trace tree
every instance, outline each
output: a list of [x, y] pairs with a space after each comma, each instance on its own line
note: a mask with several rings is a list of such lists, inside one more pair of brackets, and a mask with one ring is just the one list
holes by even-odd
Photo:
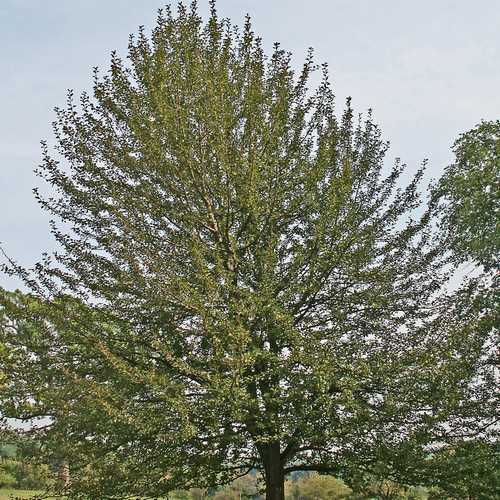
[[428, 465], [430, 469], [429, 477], [432, 477], [432, 486], [434, 486], [434, 494], [432, 498], [471, 499], [492, 500], [497, 498], [500, 490], [500, 479], [498, 473], [500, 463], [499, 456], [499, 444], [477, 441], [463, 441], [451, 449], [443, 450], [438, 453], [434, 454]]
[[5, 444], [0, 447], [0, 487], [12, 487], [16, 488], [37, 490], [44, 489], [48, 486], [50, 479], [50, 472], [47, 464], [40, 464], [33, 460], [33, 455], [32, 451], [37, 448], [37, 444], [26, 438], [13, 444]]
[[39, 173], [53, 189], [53, 196], [37, 198], [54, 219], [53, 232], [62, 250], [41, 262], [31, 274], [11, 263], [9, 269], [22, 275], [33, 293], [13, 301], [4, 295], [3, 307], [12, 324], [1, 333], [9, 354], [2, 359], [11, 378], [1, 395], [4, 414], [24, 419], [45, 415], [52, 420], [38, 433], [48, 457], [65, 456], [72, 472], [68, 495], [100, 498], [134, 495], [159, 496], [174, 489], [226, 484], [254, 468], [263, 474], [267, 500], [283, 500], [285, 476], [295, 471], [329, 472], [345, 480], [383, 461], [391, 475], [415, 473], [433, 441], [445, 446], [464, 434], [486, 432], [493, 418], [487, 361], [481, 355], [488, 331], [471, 283], [453, 295], [446, 292], [445, 256], [431, 235], [433, 209], [423, 208], [419, 193], [420, 170], [405, 189], [397, 189], [403, 166], [398, 162], [386, 171], [383, 164], [387, 146], [371, 116], [355, 119], [349, 100], [341, 117], [337, 117], [326, 65], [316, 91], [308, 88], [311, 73], [317, 69], [310, 51], [299, 75], [292, 71], [289, 54], [276, 45], [268, 58], [248, 19], [241, 32], [217, 16], [214, 5], [206, 25], [196, 10], [180, 4], [177, 14], [162, 10], [150, 39], [142, 29], [129, 42], [128, 64], [113, 53], [109, 74], [95, 73], [93, 97], [83, 94], [78, 105], [70, 91], [65, 109], [57, 109], [54, 153], [45, 145]]
[[341, 481], [331, 476], [321, 475], [315, 473], [304, 477], [294, 482], [287, 482], [287, 490], [288, 488], [287, 498], [295, 500], [329, 500], [350, 498], [351, 490]]
[[9, 487], [10, 487], [16, 484], [16, 478], [9, 472], [5, 469], [8, 469], [9, 462], [4, 461], [0, 465], [0, 488]]
[[192, 499], [193, 500], [205, 500], [209, 497], [207, 497], [207, 492], [205, 489], [197, 488], [193, 488], [190, 492]]
[[380, 478], [369, 478], [363, 478], [363, 481], [357, 484], [356, 493], [352, 498], [359, 499], [372, 499], [374, 498], [382, 500], [401, 500], [409, 498], [407, 494], [408, 488], [392, 481]]
[[248, 474], [238, 478], [229, 485], [216, 492], [213, 496], [216, 500], [237, 500], [250, 499], [259, 500], [263, 498], [259, 493], [260, 486], [258, 477], [252, 474]]
[[16, 456], [16, 449], [15, 445], [9, 444], [0, 444], [0, 459], [12, 458]]
[[482, 122], [473, 129], [461, 135], [454, 144], [455, 163], [447, 167], [443, 176], [435, 188], [435, 193], [442, 201], [442, 225], [444, 240], [451, 246], [459, 260], [473, 260], [488, 269], [497, 268], [500, 251], [500, 229], [499, 224], [500, 202], [500, 121]]

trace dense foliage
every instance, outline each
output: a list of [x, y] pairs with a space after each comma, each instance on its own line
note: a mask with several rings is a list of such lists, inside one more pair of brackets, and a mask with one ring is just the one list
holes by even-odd
[[500, 121], [482, 122], [473, 129], [461, 135], [454, 144], [455, 162], [447, 168], [434, 193], [441, 198], [442, 204], [441, 208], [442, 218], [441, 224], [444, 239], [450, 244], [459, 260], [472, 260], [488, 268], [498, 268], [500, 251]]
[[283, 500], [285, 475], [295, 471], [329, 472], [351, 485], [362, 475], [396, 481], [423, 481], [429, 451], [473, 435], [487, 438], [494, 425], [491, 359], [484, 355], [493, 322], [474, 281], [454, 293], [447, 291], [446, 250], [432, 235], [434, 206], [424, 207], [419, 195], [421, 170], [405, 189], [397, 188], [403, 165], [384, 166], [387, 146], [371, 116], [356, 119], [349, 100], [338, 118], [326, 66], [316, 91], [307, 86], [316, 67], [310, 52], [299, 75], [292, 70], [289, 54], [278, 47], [267, 57], [248, 20], [241, 32], [217, 16], [214, 6], [205, 25], [193, 4], [190, 9], [180, 4], [177, 15], [163, 10], [149, 39], [142, 30], [130, 40], [127, 63], [114, 54], [109, 73], [95, 76], [93, 97], [83, 94], [78, 105], [70, 91], [66, 108], [57, 110], [55, 152], [46, 147], [39, 171], [54, 193], [37, 199], [54, 218], [53, 232], [62, 250], [39, 264], [32, 274], [11, 264], [31, 288], [32, 295], [2, 295], [1, 362], [6, 379], [0, 398], [3, 414], [25, 420], [46, 417], [37, 433], [48, 463], [67, 460], [71, 473], [68, 494], [73, 498], [103, 498], [163, 494], [174, 489], [202, 488], [228, 483], [252, 469], [262, 473], [268, 499]]
[[52, 473], [48, 464], [43, 464], [37, 463], [33, 451], [35, 447], [31, 440], [25, 438], [17, 445], [9, 443], [0, 444], [0, 488], [11, 488], [27, 490], [44, 490], [50, 487]]

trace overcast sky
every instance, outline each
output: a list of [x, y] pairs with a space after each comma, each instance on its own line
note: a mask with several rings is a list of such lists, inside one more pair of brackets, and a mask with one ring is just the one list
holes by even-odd
[[[482, 119], [500, 118], [500, 1], [493, 0], [219, 0], [218, 8], [221, 15], [240, 25], [246, 12], [252, 16], [255, 31], [263, 37], [267, 48], [276, 40], [293, 53], [295, 64], [300, 64], [309, 46], [314, 47], [318, 63], [328, 61], [340, 111], [344, 99], [350, 94], [357, 112], [372, 107], [376, 118], [391, 146], [388, 162], [398, 155], [413, 172], [424, 158], [429, 158], [429, 174], [436, 177], [452, 159], [450, 147], [458, 134], [471, 128]], [[48, 217], [36, 205], [31, 190], [38, 182], [32, 171], [40, 159], [39, 140], [50, 139], [54, 105], [64, 105], [66, 88], [80, 92], [91, 87], [91, 68], [97, 65], [106, 70], [110, 51], [116, 49], [123, 54], [130, 34], [140, 25], [151, 27], [162, 1], [146, 0], [0, 0], [0, 241], [6, 252], [25, 266], [32, 266], [43, 252], [55, 249], [48, 227]], [[20, 283], [0, 273], [0, 285], [13, 290]], [[199, 0], [201, 11], [207, 13], [207, 0]]]

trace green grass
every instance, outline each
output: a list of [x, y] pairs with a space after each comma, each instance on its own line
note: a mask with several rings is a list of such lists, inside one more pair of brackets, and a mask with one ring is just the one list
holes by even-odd
[[30, 490], [23, 490], [7, 488], [0, 488], [0, 500], [9, 500], [15, 498], [20, 498], [27, 499], [42, 495], [43, 493], [42, 491]]
[[[7, 488], [0, 488], [0, 500], [11, 500], [17, 498], [27, 499], [34, 498], [41, 498], [44, 500], [59, 499], [62, 497], [45, 497], [43, 490], [26, 490]], [[177, 497], [170, 495], [171, 500], [175, 500]]]
[[[34, 498], [43, 498], [43, 500], [59, 499], [62, 497], [47, 497], [43, 496], [44, 492], [41, 490], [26, 490], [7, 488], [0, 488], [0, 500], [11, 500], [17, 498], [27, 499]], [[171, 500], [175, 500], [176, 496], [170, 496]]]

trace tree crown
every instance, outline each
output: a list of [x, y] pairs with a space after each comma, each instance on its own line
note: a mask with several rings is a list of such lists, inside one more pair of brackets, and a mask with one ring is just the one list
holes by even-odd
[[[383, 164], [387, 146], [371, 116], [355, 119], [349, 100], [340, 118], [336, 114], [326, 65], [317, 89], [308, 90], [309, 75], [318, 69], [310, 52], [299, 74], [292, 69], [289, 54], [276, 45], [267, 57], [247, 18], [241, 31], [217, 17], [214, 5], [205, 25], [195, 7], [180, 5], [175, 16], [168, 8], [161, 12], [150, 38], [142, 31], [130, 40], [127, 63], [113, 53], [109, 74], [95, 77], [93, 97], [83, 93], [78, 106], [70, 91], [65, 109], [57, 109], [55, 154], [45, 145], [39, 173], [53, 188], [56, 195], [38, 200], [57, 220], [52, 231], [63, 249], [36, 268], [38, 298], [23, 298], [21, 308], [3, 301], [15, 325], [3, 331], [5, 342], [24, 359], [24, 371], [12, 368], [10, 412], [25, 418], [41, 413], [52, 416], [52, 425], [42, 431], [50, 449], [66, 453], [71, 462], [73, 490], [91, 492], [97, 497], [135, 493], [156, 495], [174, 488], [224, 483], [254, 468], [263, 471], [269, 498], [282, 498], [284, 474], [297, 470], [350, 474], [386, 461], [385, 475], [402, 473], [425, 455], [428, 442], [452, 440], [455, 434], [477, 430], [477, 415], [488, 407], [488, 396], [479, 385], [467, 385], [480, 368], [478, 361], [486, 330], [467, 289], [454, 298], [444, 295], [443, 249], [433, 243], [431, 209], [416, 217], [414, 211], [421, 206], [418, 184], [421, 170], [404, 190], [396, 185], [403, 168], [399, 161], [386, 173]], [[93, 473], [89, 480], [85, 465], [91, 462]]]

